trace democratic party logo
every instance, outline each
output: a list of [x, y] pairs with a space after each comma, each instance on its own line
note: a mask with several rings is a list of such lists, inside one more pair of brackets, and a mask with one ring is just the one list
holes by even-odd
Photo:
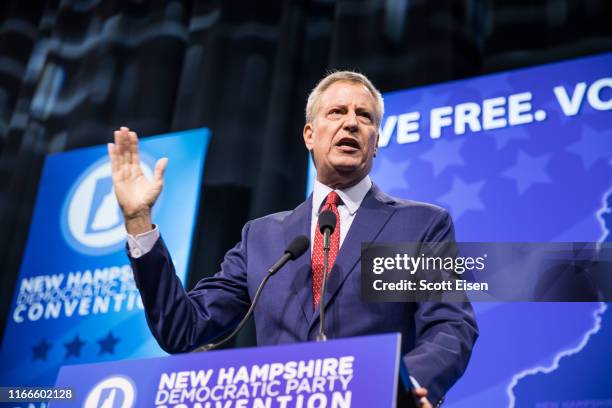
[[[64, 202], [61, 218], [61, 229], [66, 242], [77, 251], [89, 255], [100, 255], [114, 252], [124, 245], [126, 233], [121, 212], [114, 193], [112, 182], [111, 164], [107, 157], [103, 157], [92, 165], [82, 173], [72, 187]], [[153, 159], [141, 153], [141, 165], [144, 175], [149, 179], [154, 178], [151, 163], [155, 163]]]
[[127, 377], [118, 375], [107, 378], [96, 384], [87, 396], [83, 406], [85, 408], [131, 408], [134, 404], [136, 394], [136, 390], [132, 381]]

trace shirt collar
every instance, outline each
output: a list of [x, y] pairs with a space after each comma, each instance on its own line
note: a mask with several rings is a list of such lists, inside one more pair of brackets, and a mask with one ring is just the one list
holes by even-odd
[[[348, 210], [352, 217], [355, 213], [372, 185], [372, 181], [368, 175], [356, 184], [346, 189], [335, 190]], [[314, 183], [313, 200], [313, 214], [318, 214], [321, 207], [327, 196], [333, 189], [323, 184], [316, 179]]]

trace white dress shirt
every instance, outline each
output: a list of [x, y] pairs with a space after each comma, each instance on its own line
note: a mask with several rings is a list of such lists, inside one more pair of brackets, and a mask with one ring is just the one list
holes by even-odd
[[311, 248], [314, 241], [316, 228], [318, 224], [318, 217], [327, 196], [331, 191], [335, 191], [343, 202], [338, 207], [340, 230], [340, 247], [341, 247], [353, 221], [359, 207], [365, 196], [372, 186], [372, 182], [369, 176], [365, 176], [360, 182], [353, 186], [343, 190], [334, 190], [315, 179], [312, 206], [311, 229]]
[[159, 228], [154, 223], [153, 227], [155, 227], [150, 231], [136, 235], [127, 234], [127, 241], [130, 254], [131, 258], [138, 258], [144, 255], [150, 251], [153, 247], [160, 236]]

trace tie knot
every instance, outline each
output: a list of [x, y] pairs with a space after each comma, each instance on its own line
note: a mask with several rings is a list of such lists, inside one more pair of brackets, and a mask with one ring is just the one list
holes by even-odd
[[333, 191], [329, 193], [326, 199], [325, 205], [338, 206], [342, 202], [338, 194], [334, 191]]

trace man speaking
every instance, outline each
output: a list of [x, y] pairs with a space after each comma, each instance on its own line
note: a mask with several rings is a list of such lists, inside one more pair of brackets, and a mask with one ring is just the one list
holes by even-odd
[[394, 198], [381, 191], [368, 177], [375, 156], [384, 106], [380, 93], [364, 75], [343, 71], [330, 74], [318, 83], [308, 98], [303, 136], [306, 147], [311, 153], [317, 172], [313, 194], [294, 210], [273, 214], [249, 222], [243, 227], [241, 241], [227, 253], [217, 275], [200, 280], [193, 290], [186, 292], [174, 272], [172, 260], [156, 226], [152, 223], [151, 209], [163, 187], [163, 174], [168, 162], [164, 157], [157, 162], [153, 181], [145, 178], [139, 164], [137, 134], [124, 127], [114, 133], [115, 142], [108, 145], [114, 189], [125, 219], [130, 259], [136, 282], [141, 294], [150, 328], [162, 348], [170, 353], [185, 352], [219, 339], [232, 330], [246, 313], [259, 285], [272, 265], [296, 236], [303, 235], [310, 237], [310, 248], [270, 280], [254, 311], [258, 345], [267, 345], [314, 340], [318, 334], [323, 263], [323, 237], [317, 226], [320, 212], [330, 210], [338, 220], [330, 239], [329, 272], [325, 293], [325, 329], [330, 339], [387, 332], [401, 332], [403, 359], [418, 386], [416, 393], [423, 407], [431, 406], [430, 401], [438, 405], [447, 391], [464, 372], [477, 336], [477, 327], [470, 303], [367, 303], [360, 298], [360, 251], [362, 242], [441, 242], [454, 240], [453, 222], [446, 211], [436, 206]]

